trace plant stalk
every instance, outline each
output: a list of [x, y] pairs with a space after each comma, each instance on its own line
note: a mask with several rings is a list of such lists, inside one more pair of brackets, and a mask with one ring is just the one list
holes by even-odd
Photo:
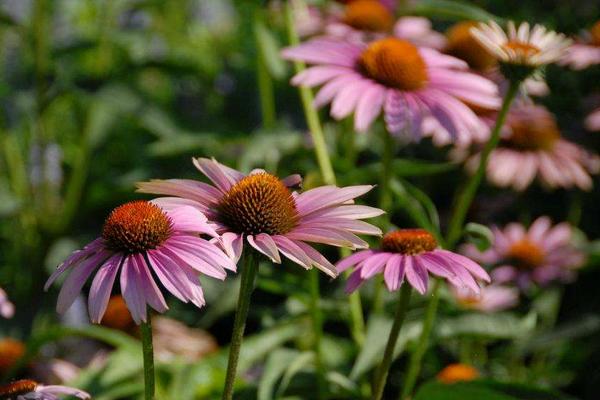
[[147, 322], [143, 322], [140, 327], [140, 330], [142, 342], [143, 360], [144, 379], [145, 397], [144, 395], [145, 400], [154, 400], [155, 396], [155, 374], [153, 350], [151, 315], [148, 312]]

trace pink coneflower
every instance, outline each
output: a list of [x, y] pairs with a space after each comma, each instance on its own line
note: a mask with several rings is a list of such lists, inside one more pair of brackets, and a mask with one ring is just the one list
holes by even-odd
[[584, 254], [576, 249], [572, 243], [573, 237], [573, 231], [570, 225], [566, 223], [561, 223], [552, 227], [551, 220], [547, 217], [539, 217], [527, 230], [523, 225], [516, 223], [509, 224], [502, 230], [497, 227], [493, 228], [494, 236], [493, 246], [482, 253], [472, 245], [467, 245], [461, 250], [467, 256], [490, 266], [498, 266], [491, 272], [495, 283], [515, 282], [522, 288], [526, 288], [533, 282], [543, 286], [555, 281], [569, 281], [575, 277], [575, 270], [583, 265], [585, 259]]
[[443, 369], [436, 375], [436, 379], [440, 382], [444, 384], [453, 384], [459, 382], [467, 382], [472, 381], [479, 378], [480, 374], [478, 370], [471, 366], [466, 364], [456, 363], [447, 366]]
[[236, 270], [235, 263], [214, 244], [197, 236], [203, 234], [218, 236], [204, 215], [195, 208], [187, 206], [165, 210], [152, 202], [142, 201], [132, 201], [114, 209], [106, 220], [101, 237], [74, 253], [58, 267], [46, 284], [46, 290], [63, 272], [72, 271], [63, 284], [58, 298], [57, 309], [59, 313], [65, 312], [74, 302], [86, 281], [93, 272], [97, 271], [89, 293], [88, 308], [92, 322], [100, 323], [105, 312], [116, 277], [120, 273], [121, 292], [135, 322], [139, 324], [147, 319], [147, 304], [158, 312], [163, 312], [169, 309], [155, 281], [155, 275], [167, 290], [184, 302], [190, 301], [200, 308], [205, 304], [203, 293], [198, 277], [199, 273], [220, 279], [226, 278], [225, 269]]
[[383, 274], [385, 283], [389, 291], [397, 291], [405, 280], [422, 295], [428, 290], [429, 273], [448, 280], [451, 284], [460, 288], [466, 288], [475, 293], [479, 293], [480, 288], [476, 280], [490, 281], [488, 274], [477, 264], [464, 256], [439, 248], [436, 240], [430, 233], [422, 229], [401, 229], [386, 234], [382, 240], [381, 250], [366, 250], [358, 252], [340, 261], [336, 266], [339, 273], [353, 266], [354, 270], [347, 282], [346, 290], [349, 294], [354, 291], [364, 282], [379, 273]]
[[6, 385], [0, 386], [0, 399], [7, 400], [58, 400], [64, 397], [73, 396], [84, 400], [91, 399], [91, 396], [87, 393], [78, 389], [65, 386], [53, 385], [49, 385], [47, 386], [39, 384], [35, 381], [26, 379], [13, 382]]
[[562, 60], [562, 64], [567, 65], [576, 70], [581, 70], [593, 65], [600, 64], [600, 21], [597, 21], [589, 30], [585, 32], [583, 36], [578, 42], [571, 45], [568, 49]]
[[471, 290], [464, 288], [452, 288], [452, 294], [460, 307], [467, 309], [475, 310], [487, 313], [497, 312], [515, 307], [518, 303], [519, 297], [519, 293], [517, 289], [510, 287], [502, 286], [493, 284], [482, 288], [479, 294], [475, 294]]
[[285, 58], [304, 62], [315, 65], [293, 77], [292, 84], [312, 87], [323, 85], [315, 99], [315, 107], [321, 107], [331, 102], [331, 115], [336, 119], [342, 119], [354, 112], [355, 130], [364, 133], [383, 110], [387, 127], [390, 133], [408, 135], [419, 140], [422, 134], [422, 121], [428, 117], [435, 118], [454, 138], [481, 129], [481, 122], [463, 101], [473, 105], [489, 108], [498, 108], [499, 100], [496, 85], [486, 79], [467, 72], [467, 63], [429, 48], [418, 48], [406, 40], [389, 37], [366, 44], [331, 38], [318, 38], [292, 48], [285, 49], [282, 54]]
[[[592, 180], [590, 174], [596, 174], [600, 169], [600, 161], [597, 156], [591, 154], [579, 146], [561, 138], [560, 130], [553, 115], [545, 108], [538, 105], [523, 103], [518, 103], [509, 112], [500, 144], [491, 154], [487, 167], [487, 177], [490, 182], [499, 187], [511, 187], [515, 190], [521, 191], [525, 189], [537, 178], [546, 186], [553, 189], [558, 187], [567, 188], [575, 187], [589, 191], [592, 187]], [[479, 164], [479, 153], [468, 159], [467, 168], [473, 172]]]
[[591, 131], [600, 131], [600, 108], [596, 109], [596, 110], [589, 114], [585, 121], [585, 128]]
[[374, 208], [352, 204], [353, 199], [370, 191], [372, 186], [354, 186], [342, 188], [331, 186], [320, 187], [298, 194], [288, 188], [300, 185], [301, 179], [297, 174], [282, 180], [261, 170], [257, 170], [248, 175], [227, 167], [214, 160], [200, 158], [193, 160], [196, 167], [212, 181], [213, 185], [191, 180], [157, 180], [138, 184], [139, 192], [173, 196], [154, 200], [166, 208], [183, 204], [195, 206], [215, 223], [217, 232], [222, 235], [220, 242], [228, 253], [236, 258], [240, 257], [244, 241], [276, 263], [281, 263], [280, 253], [292, 261], [308, 269], [314, 266], [332, 277], [337, 275], [334, 266], [317, 251], [305, 242], [319, 243], [356, 249], [369, 247], [367, 243], [355, 234], [380, 235], [381, 230], [359, 219], [380, 216], [384, 211]]
[[5, 291], [0, 287], [0, 317], [7, 318], [11, 318], [14, 314], [14, 306], [9, 300], [7, 295]]
[[23, 356], [26, 350], [24, 343], [18, 340], [10, 338], [2, 338], [0, 341], [0, 376], [2, 376], [12, 369]]
[[406, 40], [419, 47], [427, 47], [440, 50], [445, 46], [446, 42], [444, 35], [436, 31], [432, 28], [432, 24], [430, 20], [423, 17], [406, 16], [398, 19], [393, 28], [393, 35], [398, 38]]

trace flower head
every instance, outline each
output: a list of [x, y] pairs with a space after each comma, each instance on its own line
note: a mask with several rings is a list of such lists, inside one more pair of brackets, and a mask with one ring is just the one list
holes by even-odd
[[575, 270], [583, 265], [585, 258], [583, 253], [572, 244], [573, 236], [573, 230], [569, 224], [563, 223], [553, 226], [548, 217], [539, 217], [527, 230], [522, 224], [512, 223], [501, 229], [494, 227], [494, 245], [482, 253], [472, 245], [467, 245], [461, 250], [465, 255], [487, 265], [496, 266], [492, 273], [495, 283], [515, 282], [522, 288], [527, 288], [532, 282], [544, 286], [555, 281], [569, 281], [575, 277]]
[[10, 338], [4, 338], [0, 340], [0, 376], [1, 376], [8, 372], [22, 357], [25, 353], [25, 346], [23, 342]]
[[508, 32], [504, 31], [497, 23], [491, 21], [487, 23], [482, 23], [477, 27], [471, 28], [471, 32], [474, 38], [500, 62], [503, 72], [508, 79], [522, 81], [536, 71], [539, 67], [556, 62], [561, 58], [565, 50], [570, 44], [570, 40], [561, 34], [551, 31], [540, 25], [536, 25], [532, 28], [525, 22], [516, 27], [513, 21], [508, 22]]
[[584, 33], [583, 37], [569, 47], [560, 63], [564, 65], [567, 65], [576, 70], [584, 69], [590, 66], [600, 64], [600, 21], [597, 21], [589, 30]]
[[78, 389], [65, 386], [53, 385], [44, 386], [30, 379], [25, 379], [10, 383], [6, 385], [0, 386], [0, 399], [5, 400], [58, 400], [64, 397], [73, 396], [84, 400], [91, 399], [91, 396], [87, 393]]
[[491, 285], [483, 287], [478, 295], [469, 290], [462, 288], [452, 288], [452, 293], [459, 306], [465, 309], [475, 310], [487, 313], [492, 313], [512, 308], [518, 304], [519, 294], [515, 288], [497, 285]]
[[0, 317], [7, 318], [11, 318], [14, 314], [14, 306], [9, 300], [7, 295], [5, 291], [0, 287]]
[[469, 365], [465, 364], [451, 364], [447, 366], [439, 372], [436, 376], [437, 380], [445, 384], [452, 384], [458, 382], [467, 382], [479, 378], [480, 374], [477, 369]]
[[299, 194], [289, 189], [300, 185], [301, 178], [296, 174], [282, 180], [262, 170], [256, 170], [247, 175], [223, 165], [214, 160], [200, 158], [193, 161], [195, 165], [214, 185], [190, 180], [160, 180], [138, 183], [139, 192], [175, 196], [156, 199], [156, 203], [167, 209], [185, 204], [196, 208], [202, 212], [215, 224], [217, 232], [222, 235], [217, 241], [233, 258], [239, 258], [245, 242], [276, 263], [281, 263], [281, 254], [296, 263], [308, 269], [314, 266], [331, 276], [336, 277], [336, 268], [306, 241], [356, 249], [369, 247], [357, 234], [381, 235], [379, 228], [359, 220], [382, 215], [382, 210], [353, 204], [353, 199], [370, 191], [373, 186], [356, 186], [341, 188], [333, 186], [318, 187]]
[[323, 85], [315, 99], [315, 106], [320, 107], [331, 102], [331, 115], [336, 119], [342, 119], [354, 112], [355, 130], [364, 133], [383, 110], [388, 132], [420, 139], [422, 132], [422, 121], [428, 117], [434, 118], [455, 138], [481, 128], [481, 122], [465, 103], [494, 109], [499, 106], [497, 87], [489, 80], [467, 72], [467, 64], [455, 58], [440, 53], [430, 48], [420, 48], [406, 40], [393, 37], [387, 37], [368, 43], [353, 42], [337, 38], [319, 38], [282, 51], [285, 58], [305, 62], [314, 65], [292, 78], [292, 84], [312, 87]]
[[205, 303], [198, 277], [199, 273], [220, 279], [226, 278], [225, 269], [235, 270], [235, 263], [214, 244], [200, 237], [199, 234], [217, 237], [216, 233], [203, 214], [193, 207], [185, 206], [165, 210], [153, 202], [135, 201], [123, 205], [113, 210], [106, 220], [101, 237], [74, 253], [58, 267], [46, 284], [46, 289], [61, 275], [67, 271], [71, 272], [64, 283], [58, 298], [57, 311], [61, 313], [67, 310], [74, 302], [86, 281], [93, 272], [97, 271], [91, 286], [88, 303], [91, 320], [96, 323], [100, 323], [108, 305], [113, 285], [119, 272], [121, 292], [134, 320], [138, 325], [147, 318], [147, 304], [160, 313], [169, 309], [155, 281], [155, 275], [166, 289], [183, 302], [189, 301], [201, 308]]
[[471, 68], [477, 71], [486, 71], [497, 66], [498, 62], [495, 56], [482, 45], [474, 36], [471, 30], [480, 24], [475, 21], [462, 21], [450, 27], [446, 33], [447, 41], [444, 52], [467, 62]]
[[[532, 104], [518, 103], [510, 111], [507, 118], [505, 129], [498, 147], [491, 153], [487, 168], [487, 177], [490, 182], [500, 187], [510, 187], [520, 191], [526, 189], [536, 177], [546, 186], [553, 189], [558, 187], [567, 188], [577, 187], [584, 190], [590, 190], [592, 186], [592, 180], [589, 174], [596, 174], [600, 169], [600, 159], [577, 145], [562, 138], [554, 116], [544, 107]], [[479, 152], [467, 161], [467, 169], [474, 171], [479, 162]]]
[[366, 250], [358, 252], [340, 261], [336, 266], [339, 272], [344, 271], [353, 266], [354, 270], [349, 278], [346, 289], [349, 293], [355, 291], [363, 282], [382, 272], [388, 290], [393, 291], [398, 290], [406, 278], [409, 284], [423, 295], [428, 289], [429, 273], [447, 279], [451, 284], [460, 288], [466, 288], [475, 293], [479, 293], [480, 288], [476, 280], [490, 281], [488, 274], [477, 264], [464, 256], [445, 250], [439, 249], [436, 239], [428, 231], [421, 229], [400, 229], [386, 234], [383, 238], [379, 250]]
[[585, 121], [585, 125], [587, 130], [594, 131], [600, 131], [600, 108], [598, 108], [588, 115], [588, 116]]

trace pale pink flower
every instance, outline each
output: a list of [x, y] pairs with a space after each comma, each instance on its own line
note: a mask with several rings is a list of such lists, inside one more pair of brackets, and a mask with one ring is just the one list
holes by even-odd
[[383, 274], [385, 283], [389, 291], [398, 290], [405, 280], [422, 295], [427, 291], [430, 273], [447, 280], [454, 286], [467, 289], [475, 293], [479, 293], [480, 287], [476, 280], [489, 282], [490, 278], [486, 271], [476, 263], [464, 256], [439, 248], [435, 238], [428, 232], [422, 229], [402, 229], [385, 234], [380, 250], [364, 250], [356, 253], [340, 261], [336, 266], [339, 273], [354, 266], [354, 270], [347, 281], [346, 291], [350, 293], [356, 290], [361, 284], [378, 274]]
[[314, 65], [292, 78], [292, 84], [311, 87], [323, 85], [316, 96], [314, 105], [319, 108], [331, 102], [331, 115], [336, 119], [343, 119], [354, 112], [354, 124], [357, 131], [364, 132], [383, 111], [388, 131], [393, 134], [400, 134], [418, 141], [422, 135], [422, 123], [425, 118], [434, 118], [456, 139], [481, 129], [481, 122], [465, 102], [477, 106], [494, 109], [500, 104], [496, 85], [488, 80], [467, 71], [467, 64], [453, 57], [442, 54], [431, 48], [418, 48], [406, 40], [389, 37], [368, 44], [348, 41], [337, 38], [318, 38], [295, 47], [285, 49], [282, 54], [287, 59], [305, 62]]
[[327, 186], [315, 188], [299, 194], [288, 189], [300, 185], [302, 179], [296, 174], [282, 180], [261, 170], [256, 170], [247, 175], [208, 158], [193, 159], [196, 166], [214, 185], [192, 180], [172, 179], [138, 183], [139, 192], [175, 196], [156, 199], [156, 203], [167, 209], [183, 205], [194, 206], [203, 213], [215, 224], [217, 232], [222, 235], [218, 241], [228, 254], [237, 259], [241, 253], [245, 242], [277, 264], [282, 262], [280, 253], [292, 261], [308, 269], [315, 267], [333, 277], [337, 276], [335, 268], [326, 258], [306, 242], [318, 243], [355, 249], [369, 247], [357, 234], [380, 235], [381, 231], [376, 227], [360, 220], [381, 215], [384, 211], [374, 208], [352, 204], [354, 199], [373, 189], [370, 185], [345, 187]]
[[588, 115], [585, 121], [585, 128], [591, 131], [600, 131], [600, 108], [599, 108], [594, 111]]
[[91, 396], [87, 393], [81, 390], [65, 386], [53, 385], [45, 386], [31, 380], [19, 380], [0, 387], [0, 398], [4, 400], [57, 400], [71, 396], [84, 400], [91, 399]]
[[510, 287], [493, 284], [480, 289], [480, 293], [476, 294], [468, 288], [460, 288], [452, 287], [451, 291], [456, 301], [462, 308], [475, 310], [487, 313], [491, 313], [501, 311], [515, 307], [518, 303], [519, 299], [519, 293], [517, 289]]
[[567, 49], [566, 53], [561, 61], [562, 65], [567, 65], [576, 70], [584, 69], [590, 66], [600, 64], [600, 21], [598, 21], [588, 31], [584, 32], [583, 37], [577, 42], [573, 44]]
[[145, 201], [134, 201], [115, 208], [105, 222], [102, 236], [74, 253], [58, 267], [46, 284], [45, 290], [63, 273], [71, 271], [63, 284], [57, 302], [57, 311], [63, 314], [73, 303], [91, 274], [96, 272], [89, 292], [88, 309], [92, 322], [100, 323], [106, 310], [116, 277], [120, 274], [121, 292], [135, 322], [139, 324], [147, 319], [147, 305], [159, 312], [164, 312], [169, 308], [155, 280], [155, 276], [168, 291], [183, 302], [191, 302], [201, 308], [205, 303], [203, 292], [197, 274], [202, 274], [223, 280], [226, 276], [225, 269], [236, 271], [235, 261], [225, 255], [218, 246], [198, 236], [204, 234], [214, 237], [218, 236], [203, 214], [195, 208], [187, 206], [165, 209], [154, 203]]
[[7, 318], [11, 318], [14, 314], [14, 306], [9, 300], [7, 295], [5, 291], [0, 287], [0, 317]]
[[522, 288], [528, 288], [532, 282], [545, 286], [555, 281], [565, 282], [574, 279], [576, 270], [584, 264], [585, 258], [584, 254], [573, 245], [573, 228], [567, 223], [563, 223], [553, 226], [549, 217], [540, 217], [532, 223], [529, 229], [518, 223], [510, 223], [503, 229], [493, 227], [494, 239], [492, 247], [482, 253], [473, 245], [465, 245], [461, 250], [465, 255], [486, 265], [496, 266], [492, 272], [494, 282], [500, 284], [513, 282]]
[[[524, 190], [537, 178], [545, 186], [552, 189], [559, 188], [571, 188], [576, 187], [583, 190], [591, 190], [593, 183], [590, 175], [600, 172], [600, 159], [595, 155], [591, 154], [581, 147], [562, 138], [554, 116], [544, 106], [519, 102], [509, 112], [501, 141], [497, 148], [491, 153], [487, 167], [487, 179], [496, 186], [503, 187], [511, 187], [515, 190], [520, 191]], [[479, 163], [479, 152], [468, 160], [466, 166], [469, 171], [475, 171]]]
[[419, 47], [428, 47], [438, 50], [442, 50], [446, 44], [446, 39], [444, 35], [436, 31], [432, 28], [432, 24], [430, 20], [424, 17], [406, 16], [398, 19], [393, 28], [393, 35], [398, 38], [406, 40]]

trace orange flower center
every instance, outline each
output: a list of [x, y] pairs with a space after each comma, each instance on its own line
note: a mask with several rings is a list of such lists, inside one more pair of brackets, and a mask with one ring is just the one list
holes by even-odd
[[25, 351], [25, 347], [23, 343], [17, 340], [9, 338], [4, 339], [0, 340], [0, 376], [1, 376], [13, 367], [20, 359], [24, 355]]
[[524, 269], [532, 269], [537, 267], [543, 263], [545, 255], [541, 248], [527, 239], [523, 239], [513, 244], [510, 248], [507, 255], [510, 260], [515, 263], [517, 267]]
[[121, 295], [113, 295], [109, 300], [105, 313], [101, 322], [102, 325], [107, 327], [125, 332], [131, 332], [136, 326], [124, 300]]
[[600, 46], [600, 21], [597, 21], [592, 27], [589, 32], [590, 32], [591, 37], [592, 41], [591, 41], [593, 45], [598, 46]]
[[356, 29], [371, 32], [390, 32], [394, 23], [394, 18], [391, 12], [378, 0], [356, 0], [351, 2], [346, 6], [344, 15], [342, 20], [346, 24]]
[[401, 229], [387, 233], [383, 238], [381, 246], [382, 250], [392, 252], [408, 255], [415, 255], [436, 249], [438, 244], [435, 238], [428, 231], [421, 229]]
[[17, 398], [14, 396], [23, 395], [32, 392], [38, 385], [36, 381], [25, 379], [27, 380], [20, 380], [1, 386], [0, 387], [0, 400], [5, 399], [12, 399]]
[[540, 49], [533, 45], [529, 43], [519, 42], [521, 41], [512, 40], [504, 44], [503, 47], [508, 50], [511, 50], [516, 53], [517, 56], [524, 59], [532, 56], [540, 52]]
[[278, 235], [287, 233], [296, 226], [298, 218], [295, 202], [289, 189], [276, 177], [267, 173], [260, 173], [247, 176], [234, 185], [224, 196], [218, 206], [218, 216], [220, 221], [236, 232], [252, 235], [263, 233], [271, 235]]
[[480, 71], [484, 71], [496, 65], [497, 61], [495, 57], [484, 48], [471, 34], [470, 29], [478, 26], [478, 23], [473, 21], [464, 21], [454, 25], [446, 32], [447, 40], [446, 53], [461, 59], [468, 63], [471, 68]]
[[464, 364], [455, 364], [451, 364], [447, 366], [441, 371], [437, 374], [437, 380], [445, 384], [450, 384], [463, 381], [472, 381], [480, 376], [479, 372], [474, 368], [468, 365]]
[[172, 232], [172, 222], [160, 207], [146, 201], [133, 201], [120, 206], [114, 209], [105, 222], [103, 229], [102, 236], [107, 246], [114, 251], [133, 253], [138, 253], [153, 249], [161, 245], [164, 241], [168, 239]]
[[417, 48], [407, 41], [395, 38], [386, 38], [372, 42], [363, 52], [358, 61], [359, 66], [367, 76], [380, 83], [386, 86], [408, 91], [418, 90], [426, 85], [428, 78], [427, 69], [426, 65]]
[[549, 114], [544, 116], [523, 114], [510, 119], [508, 123], [511, 130], [511, 135], [503, 140], [508, 147], [524, 150], [548, 150], [552, 149], [554, 145], [560, 138], [560, 132], [555, 119]]

